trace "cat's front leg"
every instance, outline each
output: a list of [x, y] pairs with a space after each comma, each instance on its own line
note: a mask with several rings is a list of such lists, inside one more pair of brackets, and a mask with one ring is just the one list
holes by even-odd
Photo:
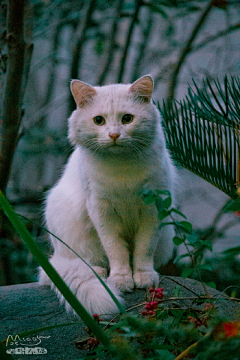
[[131, 291], [134, 287], [134, 282], [132, 276], [132, 270], [129, 263], [129, 254], [126, 242], [120, 237], [116, 231], [111, 231], [113, 232], [107, 234], [102, 231], [100, 236], [103, 245], [108, 257], [110, 266], [110, 274], [108, 278], [107, 282], [116, 286], [119, 290], [124, 291]]
[[157, 233], [158, 221], [156, 217], [151, 213], [147, 212], [142, 218], [141, 225], [135, 237], [135, 242], [134, 240], [135, 247], [133, 257], [133, 278], [135, 283], [137, 287], [141, 288], [145, 288], [149, 287], [153, 285], [157, 285], [159, 281], [159, 276], [154, 269], [154, 254], [157, 244]]
[[121, 232], [121, 226], [119, 218], [114, 210], [107, 201], [99, 200], [93, 202], [93, 201], [88, 204], [88, 211], [108, 258], [110, 267], [110, 273], [107, 282], [114, 285], [117, 288], [122, 291], [130, 291], [134, 288], [134, 283], [132, 275], [132, 270], [130, 266], [128, 246], [125, 240], [120, 236]]

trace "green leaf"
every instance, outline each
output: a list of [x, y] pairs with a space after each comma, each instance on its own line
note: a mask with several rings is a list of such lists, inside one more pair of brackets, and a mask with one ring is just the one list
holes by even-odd
[[237, 198], [235, 201], [231, 200], [223, 207], [222, 211], [226, 213], [227, 212], [232, 212], [240, 210], [240, 198]]
[[172, 201], [170, 196], [168, 197], [163, 201], [164, 207], [164, 208], [168, 209], [171, 205]]
[[188, 268], [184, 269], [181, 275], [183, 278], [187, 278], [191, 275], [194, 270], [194, 268]]
[[175, 236], [173, 239], [174, 244], [177, 246], [178, 246], [184, 242], [184, 238], [182, 238]]
[[216, 283], [214, 282], [209, 282], [205, 284], [209, 286], [212, 288], [216, 289]]
[[175, 225], [175, 222], [164, 222], [160, 224], [158, 228], [159, 230], [165, 226], [170, 225]]
[[174, 208], [173, 208], [169, 210], [171, 211], [169, 212], [173, 212], [181, 216], [186, 219], [188, 218], [182, 213], [181, 212]]
[[164, 203], [162, 199], [163, 198], [158, 197], [155, 199], [155, 203], [158, 211], [160, 214], [164, 209]]
[[212, 266], [208, 264], [201, 264], [197, 266], [197, 269], [202, 270], [206, 270], [212, 272]]
[[156, 199], [156, 195], [152, 195], [150, 196], [144, 197], [144, 200], [145, 204], [149, 204], [154, 203]]
[[192, 224], [186, 221], [179, 221], [181, 222], [176, 222], [176, 224], [183, 228], [188, 232], [191, 233], [192, 231]]
[[155, 352], [159, 355], [159, 359], [164, 360], [174, 360], [175, 358], [176, 357], [167, 350], [156, 350]]
[[162, 211], [158, 213], [158, 218], [160, 221], [169, 216], [169, 212], [165, 210]]
[[174, 264], [178, 262], [180, 260], [185, 257], [189, 257], [190, 256], [187, 252], [186, 254], [180, 255], [176, 257], [173, 261]]
[[211, 251], [212, 251], [212, 242], [209, 240], [204, 240], [202, 245]]
[[199, 243], [199, 239], [198, 236], [194, 235], [196, 234], [192, 234], [187, 236], [187, 240], [189, 243], [190, 244], [193, 246], [195, 246]]
[[221, 253], [224, 255], [231, 256], [235, 256], [239, 254], [240, 254], [240, 246], [236, 246], [238, 247], [234, 247], [226, 250]]

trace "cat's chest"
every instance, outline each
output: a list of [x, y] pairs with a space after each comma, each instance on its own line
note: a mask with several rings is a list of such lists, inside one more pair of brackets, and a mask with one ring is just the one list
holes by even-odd
[[116, 198], [120, 197], [125, 194], [130, 194], [127, 196], [133, 196], [142, 186], [146, 181], [150, 174], [149, 167], [138, 163], [120, 161], [116, 160], [117, 161], [106, 162], [108, 161], [95, 162], [88, 168], [84, 175], [85, 179], [89, 185], [89, 189], [96, 190], [102, 193], [116, 195]]

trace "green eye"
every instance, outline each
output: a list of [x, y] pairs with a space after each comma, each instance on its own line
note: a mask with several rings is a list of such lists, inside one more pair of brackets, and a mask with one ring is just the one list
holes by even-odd
[[93, 119], [95, 124], [99, 126], [101, 126], [105, 124], [105, 120], [102, 116], [98, 115], [100, 116], [93, 117], [95, 118]]
[[132, 122], [134, 117], [132, 114], [125, 114], [122, 118], [122, 123], [124, 124], [128, 124]]

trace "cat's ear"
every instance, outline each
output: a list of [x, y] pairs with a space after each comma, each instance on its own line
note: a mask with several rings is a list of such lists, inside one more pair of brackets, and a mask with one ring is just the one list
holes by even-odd
[[136, 97], [139, 97], [139, 99], [145, 102], [150, 102], [152, 94], [153, 88], [153, 80], [151, 76], [149, 75], [145, 75], [137, 80], [130, 86], [129, 91], [133, 93]]
[[71, 83], [71, 91], [76, 102], [77, 106], [82, 107], [92, 99], [92, 96], [96, 94], [96, 90], [91, 86], [79, 80], [72, 80]]

